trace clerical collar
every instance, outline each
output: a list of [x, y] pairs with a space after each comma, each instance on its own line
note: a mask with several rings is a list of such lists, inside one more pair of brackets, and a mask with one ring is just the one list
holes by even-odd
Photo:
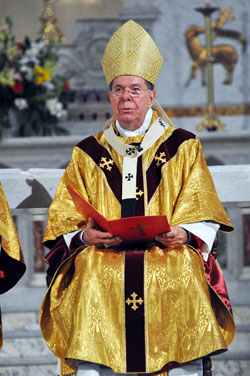
[[148, 109], [150, 110], [148, 110], [143, 123], [138, 129], [132, 131], [122, 128], [117, 119], [115, 124], [120, 136], [125, 137], [131, 137], [135, 136], [140, 135], [146, 132], [150, 124], [152, 118], [153, 112], [151, 108]]

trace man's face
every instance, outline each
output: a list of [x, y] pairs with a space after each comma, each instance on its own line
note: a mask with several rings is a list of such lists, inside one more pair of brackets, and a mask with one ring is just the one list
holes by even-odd
[[[113, 112], [121, 127], [128, 130], [134, 130], [139, 128], [142, 124], [145, 118], [146, 114], [148, 110], [152, 105], [154, 101], [156, 94], [154, 90], [149, 90], [146, 84], [144, 79], [136, 76], [127, 75], [129, 76], [120, 76], [115, 78], [113, 82], [112, 91], [108, 93], [112, 106]], [[140, 96], [134, 98], [129, 92], [129, 90], [136, 90], [136, 88], [139, 90], [143, 90]], [[113, 93], [118, 89], [125, 90], [122, 96], [114, 96]]]

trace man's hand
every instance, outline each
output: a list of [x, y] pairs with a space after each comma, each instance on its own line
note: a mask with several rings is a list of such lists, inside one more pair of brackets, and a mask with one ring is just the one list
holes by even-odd
[[84, 241], [89, 245], [94, 245], [101, 248], [106, 247], [114, 247], [118, 246], [122, 243], [122, 239], [121, 238], [117, 236], [113, 236], [111, 233], [107, 232], [100, 231], [97, 227], [94, 220], [91, 218], [89, 218], [88, 224], [84, 233]]
[[188, 234], [186, 230], [179, 226], [172, 226], [170, 232], [166, 232], [156, 236], [156, 240], [161, 243], [168, 248], [173, 248], [178, 247], [182, 245], [187, 242], [188, 238]]

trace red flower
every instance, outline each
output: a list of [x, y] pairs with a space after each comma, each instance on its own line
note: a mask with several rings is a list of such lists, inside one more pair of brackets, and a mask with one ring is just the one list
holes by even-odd
[[70, 86], [68, 82], [64, 82], [63, 86], [65, 90], [70, 90]]
[[23, 46], [22, 43], [18, 42], [17, 41], [16, 45], [19, 50], [23, 50]]
[[23, 84], [21, 82], [17, 81], [16, 81], [13, 87], [12, 86], [13, 91], [17, 94], [21, 93], [23, 89]]

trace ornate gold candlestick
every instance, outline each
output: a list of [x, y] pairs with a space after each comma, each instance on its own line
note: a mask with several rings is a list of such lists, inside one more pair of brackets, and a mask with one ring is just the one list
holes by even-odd
[[59, 43], [64, 43], [65, 39], [62, 33], [57, 24], [58, 19], [55, 15], [52, 9], [51, 4], [51, 0], [44, 0], [45, 5], [44, 7], [44, 11], [40, 18], [40, 19], [42, 23], [42, 39], [46, 42], [44, 43], [49, 43], [49, 41], [53, 41]]
[[210, 131], [220, 130], [224, 130], [225, 126], [219, 119], [216, 114], [214, 103], [214, 96], [213, 73], [213, 69], [212, 65], [213, 63], [213, 59], [211, 47], [211, 14], [215, 11], [220, 9], [218, 8], [213, 8], [207, 3], [205, 8], [196, 8], [195, 10], [202, 13], [205, 17], [205, 33], [206, 39], [207, 61], [206, 67], [207, 69], [207, 91], [208, 103], [206, 111], [206, 115], [202, 122], [197, 126], [198, 131], [202, 131], [202, 130], [206, 129]]

